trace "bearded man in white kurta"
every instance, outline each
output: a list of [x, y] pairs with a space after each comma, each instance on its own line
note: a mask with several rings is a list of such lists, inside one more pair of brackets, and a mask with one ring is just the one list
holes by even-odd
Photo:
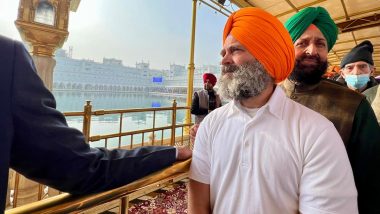
[[222, 76], [219, 82], [219, 92], [222, 97], [232, 99], [228, 104], [215, 110], [207, 116], [201, 124], [197, 133], [190, 172], [189, 197], [189, 213], [266, 213], [270, 214], [325, 213], [340, 213], [344, 214], [357, 213], [357, 194], [349, 161], [341, 138], [331, 122], [319, 114], [287, 98], [284, 92], [277, 84], [286, 78], [294, 67], [294, 49], [291, 38], [281, 23], [275, 17], [257, 8], [244, 8], [234, 13], [229, 17], [224, 30], [222, 56]]

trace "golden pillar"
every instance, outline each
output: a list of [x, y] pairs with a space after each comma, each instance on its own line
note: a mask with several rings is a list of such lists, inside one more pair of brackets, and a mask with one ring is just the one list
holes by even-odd
[[[193, 93], [194, 72], [195, 69], [194, 60], [195, 38], [196, 20], [196, 14], [197, 0], [193, 0], [192, 15], [192, 24], [191, 39], [190, 56], [190, 60], [188, 68], [188, 83], [187, 98], [186, 105], [189, 107], [191, 106]], [[189, 109], [187, 111], [186, 109], [185, 123], [191, 123], [191, 114]], [[187, 134], [189, 133], [189, 129], [185, 129], [185, 133]]]
[[81, 0], [20, 0], [18, 11], [18, 17], [15, 24], [24, 42], [28, 43], [39, 75], [44, 82], [47, 88], [52, 89], [53, 77], [53, 72], [56, 62], [54, 58], [53, 58], [55, 50], [62, 47], [67, 38], [69, 33], [68, 31], [69, 11], [76, 11]]

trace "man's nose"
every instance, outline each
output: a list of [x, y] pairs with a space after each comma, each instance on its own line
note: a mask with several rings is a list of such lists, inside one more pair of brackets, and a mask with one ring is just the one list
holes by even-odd
[[318, 55], [317, 54], [317, 49], [314, 44], [310, 44], [306, 49], [306, 54], [312, 56]]
[[228, 65], [233, 63], [233, 62], [231, 54], [227, 53], [222, 57], [221, 64], [222, 65]]
[[357, 68], [359, 67], [355, 65], [352, 70], [351, 73], [353, 75], [357, 75], [361, 74], [361, 72], [359, 68]]

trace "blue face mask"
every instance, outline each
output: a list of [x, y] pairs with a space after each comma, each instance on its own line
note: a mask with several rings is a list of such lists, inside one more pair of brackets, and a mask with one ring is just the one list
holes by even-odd
[[360, 75], [346, 75], [345, 80], [348, 86], [353, 87], [351, 88], [359, 89], [366, 85], [369, 81], [369, 75], [367, 74], [362, 74]]

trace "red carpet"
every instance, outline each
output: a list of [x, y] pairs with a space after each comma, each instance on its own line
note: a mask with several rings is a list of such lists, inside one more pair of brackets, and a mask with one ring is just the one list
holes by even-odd
[[172, 185], [161, 189], [139, 198], [131, 201], [129, 208], [128, 213], [137, 214], [172, 214], [176, 213], [181, 214], [187, 213], [187, 184], [188, 180], [183, 180]]

